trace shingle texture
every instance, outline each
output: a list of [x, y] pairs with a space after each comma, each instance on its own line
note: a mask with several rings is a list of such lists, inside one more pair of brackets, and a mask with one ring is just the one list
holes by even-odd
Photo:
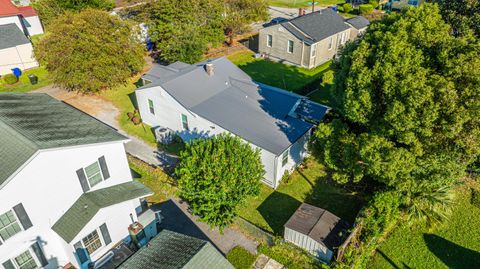
[[25, 36], [25, 35], [18, 27], [15, 23], [10, 23], [12, 24], [0, 25], [0, 49], [4, 49], [14, 47], [21, 45], [30, 43], [29, 39]]
[[349, 29], [350, 27], [345, 21], [343, 17], [330, 9], [326, 8], [319, 11], [295, 18], [280, 24], [286, 29], [298, 38], [308, 44], [312, 44], [322, 40], [333, 35]]
[[124, 183], [82, 194], [77, 200], [52, 227], [53, 230], [69, 244], [74, 238], [97, 213], [100, 209], [137, 198], [145, 197], [153, 194], [153, 192], [139, 182], [135, 181]]
[[39, 150], [44, 149], [91, 144], [113, 141], [121, 141], [127, 139], [112, 128], [104, 124], [92, 117], [62, 102], [56, 100], [46, 94], [0, 93], [0, 155], [3, 159], [0, 163], [0, 186], [30, 158]]
[[319, 111], [308, 115], [314, 115], [317, 120], [321, 120], [327, 111], [326, 107], [319, 104], [315, 104], [304, 97], [284, 90], [255, 82], [244, 72], [225, 58], [219, 58], [211, 61], [214, 67], [214, 74], [210, 76], [205, 72], [205, 62], [189, 65], [175, 63], [177, 67], [156, 65], [145, 77], [154, 82], [139, 89], [160, 86], [185, 108], [200, 116], [241, 137], [251, 143], [277, 155], [281, 154], [304, 134], [313, 127], [313, 124], [290, 113], [299, 100], [312, 104], [311, 108]]
[[[348, 224], [327, 210], [303, 203], [292, 216], [285, 225], [285, 227], [303, 234], [324, 245], [331, 250], [341, 245], [346, 234], [344, 231], [348, 228]], [[343, 234], [339, 233], [343, 231]]]
[[153, 269], [233, 269], [233, 266], [208, 242], [192, 237], [167, 230], [162, 230], [155, 238], [151, 240], [147, 246], [139, 250], [119, 267], [119, 269], [142, 269], [146, 268]]
[[364, 17], [362, 16], [357, 16], [349, 19], [347, 19], [347, 23], [348, 23], [354, 27], [355, 28], [359, 30], [367, 27], [370, 25], [370, 21]]

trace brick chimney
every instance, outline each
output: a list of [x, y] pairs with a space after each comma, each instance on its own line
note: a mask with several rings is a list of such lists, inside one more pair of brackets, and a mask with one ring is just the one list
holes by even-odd
[[209, 62], [208, 61], [205, 65], [205, 69], [206, 73], [210, 76], [214, 75], [214, 67], [213, 63]]

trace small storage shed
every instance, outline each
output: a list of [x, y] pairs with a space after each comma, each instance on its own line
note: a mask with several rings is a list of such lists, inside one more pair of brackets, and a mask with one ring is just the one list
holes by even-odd
[[327, 210], [303, 203], [296, 211], [284, 226], [284, 239], [306, 250], [314, 256], [326, 262], [330, 262], [333, 256], [334, 251], [343, 243], [347, 235], [348, 224]]

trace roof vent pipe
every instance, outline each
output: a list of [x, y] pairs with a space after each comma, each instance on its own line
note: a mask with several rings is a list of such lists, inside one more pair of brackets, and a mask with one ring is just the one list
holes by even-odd
[[213, 63], [209, 62], [205, 64], [205, 69], [206, 73], [210, 76], [214, 75], [214, 68]]

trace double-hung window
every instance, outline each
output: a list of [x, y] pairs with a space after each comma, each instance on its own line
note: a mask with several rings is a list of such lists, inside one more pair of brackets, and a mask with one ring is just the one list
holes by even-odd
[[102, 247], [102, 242], [99, 235], [97, 229], [82, 239], [83, 244], [88, 253], [91, 254]]
[[19, 269], [34, 269], [39, 268], [30, 250], [28, 250], [26, 251], [14, 258], [15, 262], [17, 265]]
[[89, 183], [90, 187], [92, 187], [98, 184], [104, 180], [99, 163], [100, 162], [96, 161], [95, 162], [88, 166], [84, 168], [85, 172], [85, 174]]
[[181, 115], [182, 122], [182, 126], [184, 130], [189, 130], [188, 119], [186, 115], [184, 114]]
[[1, 215], [0, 216], [0, 236], [3, 241], [7, 240], [8, 239], [14, 235], [22, 231], [22, 229], [18, 220], [13, 210], [10, 210], [5, 213]]
[[272, 47], [273, 43], [273, 36], [269, 34], [268, 36], [267, 34], [267, 47]]
[[290, 40], [288, 40], [288, 44], [286, 45], [288, 45], [287, 50], [288, 53], [293, 53], [294, 49], [294, 41]]
[[154, 105], [153, 101], [149, 99], [148, 100], [148, 104], [150, 113], [154, 115], [155, 114]]
[[331, 50], [333, 46], [333, 37], [331, 36], [328, 41], [328, 50]]
[[106, 224], [106, 222], [99, 227], [84, 237], [79, 241], [73, 245], [80, 264], [84, 264], [90, 261], [89, 256], [97, 252], [104, 247], [105, 247], [112, 243], [112, 240]]
[[312, 58], [316, 56], [317, 45], [315, 44], [314, 43], [311, 47], [311, 56]]
[[282, 155], [282, 167], [283, 167], [288, 163], [289, 157], [289, 150], [286, 150]]

